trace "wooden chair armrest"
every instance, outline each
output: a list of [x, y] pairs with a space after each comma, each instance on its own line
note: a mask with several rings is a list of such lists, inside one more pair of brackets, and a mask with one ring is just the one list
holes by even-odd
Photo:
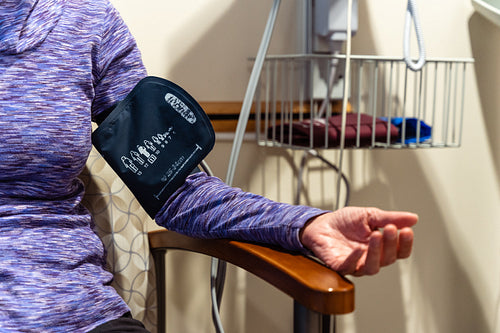
[[244, 242], [221, 239], [210, 240], [198, 239], [179, 234], [168, 230], [157, 230], [149, 233], [150, 248], [152, 252], [164, 251], [168, 249], [179, 249], [203, 254], [218, 258], [244, 269], [269, 283], [288, 295], [307, 308], [322, 314], [344, 314], [354, 311], [354, 285], [350, 281], [313, 259], [300, 254], [291, 253], [281, 249]]

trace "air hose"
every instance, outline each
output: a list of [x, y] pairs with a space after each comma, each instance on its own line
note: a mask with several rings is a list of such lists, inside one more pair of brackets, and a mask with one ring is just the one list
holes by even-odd
[[[426, 53], [424, 45], [423, 36], [420, 20], [418, 16], [416, 7], [415, 0], [408, 0], [408, 3], [406, 12], [403, 47], [404, 49], [404, 59], [408, 67], [409, 68], [414, 71], [420, 71], [425, 64]], [[413, 20], [419, 51], [419, 57], [417, 62], [412, 61], [410, 54], [410, 43], [411, 23]]]

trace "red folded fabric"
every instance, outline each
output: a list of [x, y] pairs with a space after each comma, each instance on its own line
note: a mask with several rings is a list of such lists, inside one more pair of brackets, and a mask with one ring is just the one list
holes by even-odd
[[[328, 118], [328, 127], [324, 118], [317, 119], [313, 120], [311, 129], [311, 120], [306, 120], [283, 124], [283, 139], [281, 136], [282, 129], [281, 125], [276, 125], [274, 132], [272, 127], [268, 129], [268, 138], [286, 144], [301, 146], [311, 146], [317, 148], [321, 147], [332, 148], [340, 146], [342, 115], [336, 115]], [[359, 131], [360, 146], [368, 146], [372, 144], [372, 134], [375, 130], [375, 142], [387, 143], [388, 129], [388, 124], [390, 127], [390, 142], [396, 142], [398, 135], [398, 128], [392, 124], [390, 125], [382, 119], [376, 118], [374, 127], [373, 121], [373, 117], [365, 114], [349, 113], [346, 117], [345, 146], [350, 147], [356, 146], [357, 134]], [[325, 141], [325, 132], [327, 129], [327, 141]], [[358, 124], [358, 115], [359, 117], [359, 127]]]

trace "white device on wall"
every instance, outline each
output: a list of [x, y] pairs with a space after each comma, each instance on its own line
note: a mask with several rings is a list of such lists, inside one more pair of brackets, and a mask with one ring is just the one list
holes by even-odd
[[[299, 48], [298, 52], [304, 54], [342, 54], [348, 31], [347, 23], [348, 1], [344, 0], [318, 0], [308, 1], [298, 0], [299, 5], [298, 32], [297, 36]], [[310, 69], [312, 74], [307, 76], [314, 81], [314, 84], [310, 82], [303, 82], [304, 86], [314, 86], [312, 93], [314, 99], [323, 98], [328, 95], [333, 99], [341, 99], [343, 94], [343, 81], [344, 63], [334, 59], [330, 65], [330, 71], [323, 67], [314, 66]], [[355, 35], [358, 29], [358, 0], [352, 0], [352, 8], [351, 35]], [[330, 73], [329, 75], [325, 76], [326, 73]]]

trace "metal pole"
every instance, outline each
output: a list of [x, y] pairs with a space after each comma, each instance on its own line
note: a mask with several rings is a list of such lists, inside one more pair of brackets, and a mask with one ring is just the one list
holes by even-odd
[[311, 333], [315, 332], [324, 333], [328, 333], [332, 332], [335, 333], [336, 329], [336, 323], [335, 316], [325, 315], [315, 312], [309, 309], [294, 301], [294, 314], [293, 333]]
[[231, 186], [233, 182], [236, 167], [243, 138], [248, 121], [254, 96], [265, 58], [270, 42], [280, 4], [282, 0], [274, 0], [268, 19], [266, 26], [252, 71], [247, 88], [239, 118], [232, 149], [229, 163], [225, 183]]

